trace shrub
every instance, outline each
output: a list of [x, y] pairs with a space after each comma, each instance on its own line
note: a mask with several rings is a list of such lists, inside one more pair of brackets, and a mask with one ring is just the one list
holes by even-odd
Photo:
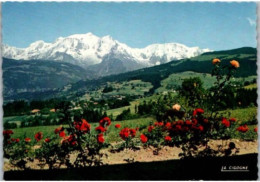
[[17, 128], [17, 124], [16, 123], [7, 121], [7, 122], [4, 123], [4, 128], [7, 129], [13, 129]]
[[183, 83], [182, 81], [182, 86], [179, 92], [181, 96], [185, 97], [188, 101], [189, 106], [194, 107], [198, 107], [202, 102], [204, 100], [203, 95], [205, 94], [205, 90], [203, 88], [203, 83], [199, 77], [192, 77], [194, 78], [184, 79]]

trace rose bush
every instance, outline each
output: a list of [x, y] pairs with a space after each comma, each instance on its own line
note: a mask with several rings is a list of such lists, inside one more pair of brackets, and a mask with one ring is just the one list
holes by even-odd
[[[146, 132], [142, 134], [140, 139], [144, 146], [151, 145], [156, 146], [165, 145], [182, 147], [180, 148], [184, 151], [179, 155], [182, 157], [207, 156], [226, 155], [232, 154], [231, 150], [237, 149], [234, 143], [226, 146], [221, 146], [217, 149], [212, 149], [208, 144], [210, 139], [222, 140], [226, 140], [231, 138], [236, 130], [242, 133], [248, 132], [249, 128], [245, 125], [240, 126], [236, 129], [236, 118], [227, 118], [223, 116], [225, 113], [219, 114], [221, 113], [215, 111], [220, 109], [223, 101], [221, 99], [226, 94], [222, 91], [226, 86], [230, 84], [230, 80], [239, 66], [239, 62], [233, 60], [230, 62], [230, 66], [222, 66], [220, 59], [213, 59], [214, 68], [211, 75], [216, 78], [216, 81], [214, 87], [209, 93], [205, 94], [205, 100], [211, 100], [210, 106], [207, 106], [207, 113], [201, 108], [190, 110], [191, 106], [199, 105], [203, 106], [204, 105], [203, 101], [199, 102], [203, 90], [198, 90], [197, 84], [191, 84], [195, 81], [185, 83], [185, 89], [187, 86], [187, 90], [192, 90], [197, 89], [197, 93], [191, 91], [187, 92], [181, 91], [188, 101], [187, 108], [178, 104], [174, 104], [164, 115], [163, 125], [154, 124], [148, 127]], [[194, 94], [198, 96], [195, 99]]]
[[[216, 112], [221, 110], [224, 94], [225, 86], [229, 85], [231, 79], [235, 72], [239, 67], [239, 62], [232, 60], [229, 66], [221, 66], [221, 60], [215, 58], [212, 62], [214, 68], [211, 75], [217, 79], [213, 88], [207, 93], [202, 88], [202, 84], [198, 79], [186, 80], [182, 86], [187, 89], [179, 94], [188, 100], [187, 102], [182, 102], [171, 96], [161, 98], [160, 102], [153, 104], [156, 106], [151, 109], [155, 114], [158, 121], [145, 126], [140, 126], [140, 133], [138, 128], [125, 127], [121, 129], [121, 124], [115, 124], [115, 128], [117, 135], [122, 139], [116, 151], [127, 149], [137, 149], [137, 145], [142, 145], [146, 147], [152, 146], [156, 148], [154, 154], [158, 154], [158, 151], [164, 146], [176, 146], [182, 149], [181, 158], [223, 155], [230, 155], [238, 152], [235, 144], [231, 142], [226, 145], [222, 145], [217, 148], [211, 148], [209, 144], [209, 140], [230, 140], [236, 131], [243, 139], [247, 139], [248, 133], [255, 136], [257, 132], [257, 128], [250, 128], [244, 123], [239, 122], [236, 118], [231, 118], [224, 113]], [[80, 117], [75, 117], [69, 111], [66, 116], [68, 122], [68, 126], [60, 126], [54, 130], [54, 136], [46, 136], [41, 130], [34, 134], [34, 138], [25, 137], [23, 138], [12, 138], [13, 130], [3, 130], [4, 142], [4, 157], [9, 159], [10, 163], [22, 169], [28, 169], [27, 163], [34, 160], [38, 161], [38, 165], [43, 168], [47, 165], [49, 169], [64, 167], [73, 168], [88, 166], [97, 166], [102, 165], [102, 158], [104, 155], [101, 151], [102, 148], [106, 148], [111, 145], [106, 142], [106, 138], [111, 122], [110, 117], [103, 117], [99, 122], [97, 127], [93, 128], [88, 121]], [[213, 101], [206, 104], [202, 99]], [[170, 103], [174, 105], [169, 106]]]
[[31, 138], [26, 137], [22, 141], [18, 138], [10, 138], [14, 131], [10, 130], [4, 130], [3, 134], [4, 136], [4, 151], [5, 157], [9, 159], [12, 164], [23, 169], [29, 168], [25, 165], [30, 161], [37, 160], [40, 167], [44, 167], [47, 165], [49, 169], [58, 168], [62, 166], [66, 166], [67, 168], [71, 168], [98, 165], [102, 165], [101, 159], [104, 155], [100, 151], [103, 147], [107, 147], [108, 145], [105, 141], [105, 133], [112, 121], [107, 117], [100, 120], [100, 126], [96, 127], [94, 132], [90, 132], [91, 126], [84, 118], [79, 121], [72, 122], [68, 127], [59, 127], [54, 130], [55, 135], [51, 137], [52, 136], [45, 136], [41, 131], [37, 132], [34, 136], [35, 140], [33, 142]]

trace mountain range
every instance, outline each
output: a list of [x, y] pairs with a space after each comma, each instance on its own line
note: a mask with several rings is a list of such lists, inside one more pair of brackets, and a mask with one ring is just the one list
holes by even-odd
[[97, 78], [93, 77], [94, 73], [92, 72], [87, 72], [81, 67], [68, 63], [53, 61], [43, 61], [35, 60], [27, 61], [13, 60], [5, 58], [3, 60], [3, 72], [4, 90], [3, 94], [5, 102], [24, 99], [27, 100], [35, 100], [61, 97], [74, 98], [83, 95], [88, 92], [104, 87], [108, 83], [116, 83], [127, 82], [133, 80], [140, 80], [144, 82], [150, 82], [153, 86], [148, 92], [152, 94], [160, 87], [163, 80], [168, 78], [172, 74], [182, 73], [187, 71], [204, 74], [211, 73], [213, 67], [212, 64], [212, 59], [217, 58], [221, 59], [222, 64], [229, 66], [231, 60], [236, 59], [240, 64], [240, 68], [237, 69], [235, 77], [245, 78], [257, 75], [256, 55], [257, 51], [256, 48], [246, 47], [231, 50], [208, 52], [196, 57], [173, 61], [152, 67], [144, 68], [129, 72]]
[[223, 51], [214, 51], [207, 49], [201, 49], [197, 47], [189, 47], [177, 43], [153, 44], [143, 48], [132, 48], [116, 40], [109, 36], [100, 37], [96, 36], [91, 33], [79, 34], [59, 38], [52, 43], [47, 43], [43, 41], [36, 41], [26, 48], [17, 48], [6, 45], [2, 45], [3, 64], [2, 63], [4, 88], [3, 93], [5, 102], [20, 99], [24, 99], [28, 100], [35, 99], [44, 99], [54, 97], [75, 97], [75, 95], [84, 94], [90, 90], [94, 90], [104, 85], [108, 82], [119, 82], [133, 80], [139, 80], [152, 83], [153, 87], [149, 92], [152, 93], [161, 86], [161, 81], [167, 78], [174, 73], [179, 73], [187, 71], [191, 71], [199, 73], [210, 73], [212, 68], [212, 58], [219, 58], [227, 65], [231, 59], [239, 60], [241, 67], [237, 73], [236, 77], [246, 77], [256, 75], [256, 49], [248, 47]]
[[34, 42], [27, 48], [18, 48], [5, 45], [2, 46], [2, 51], [3, 57], [18, 60], [47, 60], [65, 62], [82, 67], [88, 71], [93, 71], [97, 77], [121, 73], [147, 67], [163, 64], [173, 60], [177, 60], [194, 57], [206, 52], [210, 52], [213, 50], [207, 49], [202, 49], [198, 47], [188, 47], [182, 44], [177, 43], [155, 44], [150, 45], [144, 48], [132, 48], [125, 44], [115, 40], [110, 36], [99, 37], [91, 33], [87, 33], [85, 34], [77, 34], [66, 37], [60, 37], [51, 43], [47, 43], [41, 40]]

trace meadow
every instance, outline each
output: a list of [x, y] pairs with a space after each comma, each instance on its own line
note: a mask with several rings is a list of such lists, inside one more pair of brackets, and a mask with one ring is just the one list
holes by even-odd
[[[115, 128], [115, 124], [120, 124], [122, 128], [128, 127], [129, 128], [139, 128], [139, 131], [136, 133], [138, 138], [142, 132], [147, 129], [148, 126], [157, 120], [153, 117], [146, 117], [144, 118], [140, 118], [131, 120], [119, 121], [113, 121], [109, 128], [108, 132], [106, 134], [108, 144], [111, 143], [121, 141], [119, 134], [120, 129]], [[257, 107], [248, 107], [248, 108], [220, 111], [223, 113], [227, 113], [226, 116], [237, 119], [236, 125], [237, 127], [242, 124], [247, 124], [252, 131], [257, 125], [256, 117], [257, 115]], [[33, 138], [36, 133], [40, 131], [43, 133], [44, 137], [51, 137], [55, 136], [54, 130], [62, 125], [53, 125], [51, 126], [41, 126], [29, 127], [13, 129], [14, 133], [12, 137], [15, 138], [24, 138], [28, 137]], [[233, 138], [241, 139], [254, 140], [257, 136], [255, 132], [250, 132], [245, 135], [241, 135], [241, 134], [234, 131]], [[91, 123], [91, 132], [95, 132], [95, 128], [100, 124], [98, 123]], [[118, 111], [125, 109], [125, 107], [115, 110], [107, 111], [115, 114], [120, 112]], [[67, 124], [62, 126], [67, 127]]]

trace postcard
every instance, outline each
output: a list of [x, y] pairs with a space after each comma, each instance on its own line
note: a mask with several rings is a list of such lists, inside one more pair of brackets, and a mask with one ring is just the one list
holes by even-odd
[[3, 180], [165, 180], [257, 180], [258, 176], [257, 77], [256, 2], [63, 2], [2, 2], [2, 46], [3, 114], [2, 124], [3, 128]]

